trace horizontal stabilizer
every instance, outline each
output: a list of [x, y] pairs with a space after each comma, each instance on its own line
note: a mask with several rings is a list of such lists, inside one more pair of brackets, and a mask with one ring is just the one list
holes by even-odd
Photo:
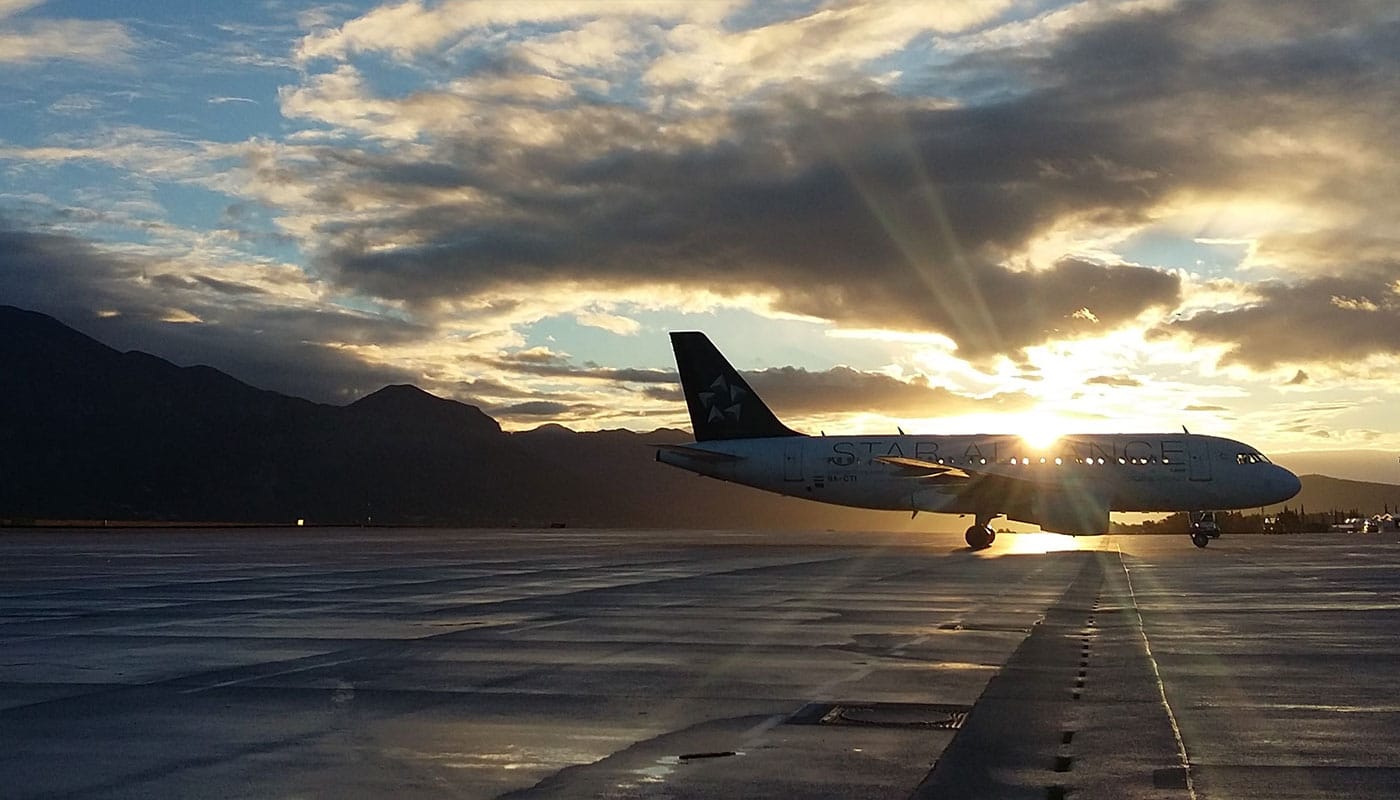
[[742, 461], [744, 457], [727, 453], [711, 451], [682, 445], [659, 444], [653, 446], [660, 450], [681, 455], [686, 458], [708, 463], [722, 463]]

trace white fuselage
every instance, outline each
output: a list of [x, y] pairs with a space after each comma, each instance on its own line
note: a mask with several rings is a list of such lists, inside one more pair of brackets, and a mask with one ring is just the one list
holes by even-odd
[[[842, 505], [878, 509], [977, 514], [991, 509], [1015, 519], [1040, 522], [1030, 509], [1036, 501], [1025, 496], [1088, 498], [1106, 511], [1185, 511], [1254, 508], [1286, 500], [1299, 490], [1295, 475], [1268, 462], [1255, 448], [1223, 437], [1183, 434], [1069, 435], [1038, 449], [1015, 435], [889, 436], [808, 436], [710, 441], [660, 451], [657, 459], [695, 472], [781, 494]], [[936, 474], [878, 460], [884, 456], [965, 470], [965, 475]], [[687, 449], [736, 457], [725, 460], [686, 454]], [[1023, 496], [1007, 500], [1008, 492]]]

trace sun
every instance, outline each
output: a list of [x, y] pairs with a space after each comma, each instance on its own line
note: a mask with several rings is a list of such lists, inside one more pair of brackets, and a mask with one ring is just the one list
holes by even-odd
[[1035, 450], [1045, 450], [1055, 443], [1060, 437], [1069, 432], [1067, 421], [1055, 414], [1047, 412], [1031, 412], [1020, 417], [1015, 426], [1020, 438]]

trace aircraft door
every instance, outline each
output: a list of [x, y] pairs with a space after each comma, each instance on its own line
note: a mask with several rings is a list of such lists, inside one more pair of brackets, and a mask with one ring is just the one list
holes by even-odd
[[791, 482], [798, 482], [804, 480], [803, 459], [803, 443], [799, 437], [793, 437], [794, 441], [786, 442], [784, 449], [784, 480]]
[[1211, 481], [1210, 449], [1208, 440], [1192, 437], [1187, 440], [1189, 479], [1193, 481]]

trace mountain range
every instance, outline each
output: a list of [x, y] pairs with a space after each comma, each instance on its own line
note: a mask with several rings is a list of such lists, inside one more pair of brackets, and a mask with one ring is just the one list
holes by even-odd
[[[512, 434], [475, 406], [433, 396], [411, 385], [392, 385], [340, 407], [255, 388], [209, 366], [181, 367], [145, 352], [119, 352], [43, 314], [0, 305], [0, 524], [53, 519], [287, 524], [302, 518], [311, 524], [432, 524], [472, 526], [561, 525], [633, 527], [960, 530], [960, 523], [823, 505], [782, 497], [695, 476], [654, 462], [654, 445], [690, 442], [690, 433], [681, 430], [577, 432], [555, 425]], [[1364, 507], [1384, 494], [1400, 505], [1398, 487], [1305, 476], [1303, 494], [1294, 501], [1314, 509]]]
[[6, 377], [0, 392], [0, 523], [47, 519], [256, 523], [287, 524], [301, 518], [312, 524], [444, 524], [474, 526], [769, 527], [839, 529], [901, 528], [900, 515], [836, 508], [762, 493], [689, 474], [654, 462], [654, 445], [688, 442], [692, 437], [682, 430], [575, 432], [556, 425], [511, 434], [475, 406], [437, 397], [410, 385], [391, 385], [345, 406], [323, 404], [256, 388], [208, 366], [182, 367], [140, 351], [119, 352], [43, 314], [0, 305], [0, 369]]

